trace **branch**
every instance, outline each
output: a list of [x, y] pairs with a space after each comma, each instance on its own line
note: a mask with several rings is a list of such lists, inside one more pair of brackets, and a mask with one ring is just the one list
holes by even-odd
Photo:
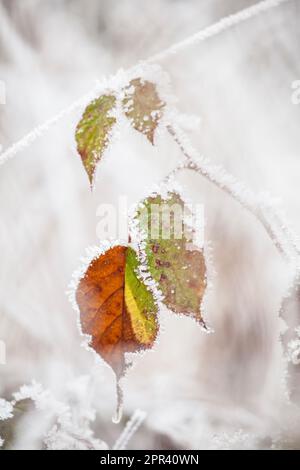
[[176, 54], [187, 48], [216, 35], [232, 27], [256, 16], [259, 14], [286, 2], [290, 0], [263, 0], [234, 14], [229, 15], [221, 19], [215, 23], [187, 38], [173, 45], [160, 53], [157, 54], [150, 58], [147, 62], [157, 62], [163, 60], [168, 57]]
[[285, 377], [288, 393], [293, 403], [300, 404], [300, 394], [298, 381], [300, 358], [300, 329], [299, 325], [300, 315], [300, 247], [298, 238], [289, 225], [282, 214], [271, 204], [270, 199], [265, 196], [258, 196], [243, 184], [236, 181], [234, 177], [228, 173], [220, 166], [212, 165], [209, 160], [199, 155], [190, 143], [187, 137], [174, 120], [167, 126], [167, 130], [172, 136], [186, 158], [166, 176], [165, 182], [174, 177], [179, 171], [186, 169], [199, 173], [221, 190], [230, 196], [255, 217], [263, 227], [278, 251], [293, 266], [293, 275], [289, 286], [280, 306], [279, 314], [286, 326], [286, 331], [281, 333], [280, 338], [288, 365]]
[[[176, 44], [147, 59], [139, 62], [144, 64], [154, 63], [163, 60], [180, 52], [190, 46], [217, 35], [226, 30], [259, 14], [286, 2], [291, 0], [264, 0], [233, 14], [229, 15], [204, 29]], [[31, 131], [18, 141], [13, 144], [0, 154], [0, 166], [5, 163], [9, 159], [13, 157], [44, 134], [46, 131], [60, 120], [75, 110], [84, 106], [99, 93], [106, 89], [110, 81], [114, 81], [118, 72], [108, 80], [104, 77], [98, 82], [95, 88], [75, 101], [69, 106], [63, 109], [56, 115], [51, 118]], [[134, 71], [138, 63], [126, 70], [129, 72]]]
[[186, 158], [182, 163], [167, 176], [167, 180], [171, 178], [179, 171], [186, 169], [199, 173], [220, 189], [230, 196], [253, 215], [254, 215], [263, 227], [280, 254], [284, 255], [286, 259], [294, 265], [296, 260], [299, 265], [300, 249], [297, 237], [287, 223], [275, 209], [265, 195], [258, 196], [251, 190], [242, 183], [238, 182], [235, 178], [224, 170], [221, 166], [213, 165], [205, 158], [199, 155], [195, 149], [193, 148], [185, 134], [175, 122], [167, 126], [167, 130], [172, 136]]
[[113, 447], [113, 450], [122, 450], [126, 449], [128, 443], [131, 438], [136, 432], [144, 420], [146, 416], [145, 412], [138, 409], [134, 412], [134, 413], [131, 418], [127, 423], [122, 433], [115, 443]]

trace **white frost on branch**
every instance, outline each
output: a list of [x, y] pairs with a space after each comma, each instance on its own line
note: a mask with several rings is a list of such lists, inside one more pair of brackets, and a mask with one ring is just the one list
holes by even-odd
[[41, 385], [33, 381], [31, 384], [22, 386], [19, 391], [13, 394], [14, 399], [10, 402], [2, 399], [0, 401], [2, 420], [10, 419], [13, 415], [13, 409], [16, 404], [23, 400], [30, 399], [35, 406], [36, 410], [42, 413], [49, 423], [54, 423], [44, 437], [43, 442], [48, 450], [70, 450], [107, 449], [108, 447], [106, 443], [94, 437], [94, 433], [90, 427], [91, 422], [95, 421], [95, 411], [91, 406], [89, 396], [90, 382], [90, 378], [85, 375], [74, 380], [65, 386], [68, 398], [66, 403], [56, 399], [49, 390], [44, 390]]
[[187, 38], [148, 59], [149, 62], [155, 62], [160, 61], [177, 54], [189, 47], [197, 44], [209, 38], [217, 35], [228, 29], [252, 18], [268, 10], [286, 2], [290, 0], [263, 0], [234, 14], [229, 15], [220, 19], [219, 21]]
[[236, 431], [232, 433], [224, 433], [214, 434], [211, 439], [211, 445], [209, 446], [209, 450], [251, 450], [257, 447], [257, 438], [254, 434], [249, 434], [240, 429], [240, 430]]
[[278, 207], [278, 200], [263, 192], [258, 194], [253, 191], [242, 182], [238, 181], [235, 177], [226, 171], [222, 166], [211, 163], [209, 159], [199, 154], [192, 145], [186, 133], [181, 129], [178, 119], [178, 113], [175, 109], [171, 109], [165, 118], [168, 131], [175, 140], [186, 159], [177, 167], [175, 171], [171, 172], [172, 176], [182, 169], [187, 169], [196, 172], [200, 174], [239, 203], [245, 209], [252, 213], [262, 225], [280, 253], [284, 255], [287, 260], [293, 267], [299, 266], [300, 252], [300, 246], [298, 242], [298, 238], [288, 224], [282, 212]]
[[[238, 181], [221, 166], [212, 164], [208, 159], [198, 153], [193, 147], [188, 137], [182, 129], [179, 122], [177, 109], [169, 109], [165, 119], [167, 128], [169, 132], [175, 140], [182, 152], [185, 158], [165, 179], [172, 178], [180, 171], [185, 169], [197, 172], [221, 190], [230, 196], [254, 216], [263, 227], [279, 253], [283, 256], [289, 264], [293, 272], [293, 276], [292, 281], [288, 288], [280, 310], [279, 314], [288, 328], [290, 327], [286, 318], [285, 312], [286, 306], [292, 298], [294, 292], [299, 296], [300, 251], [300, 246], [299, 239], [287, 221], [282, 209], [279, 205], [277, 200], [273, 198], [268, 194], [264, 192], [257, 194], [244, 184]], [[300, 363], [300, 353], [299, 340], [297, 339], [289, 342], [288, 346], [283, 345], [289, 359], [295, 364]]]
[[146, 418], [146, 414], [144, 411], [137, 409], [127, 423], [123, 431], [120, 436], [115, 443], [113, 447], [113, 450], [125, 450], [129, 441], [131, 438], [137, 431], [145, 419]]
[[95, 411], [91, 406], [89, 390], [90, 386], [90, 380], [88, 376], [83, 376], [69, 384], [68, 388], [72, 405], [65, 407], [65, 411], [58, 415], [55, 423], [48, 432], [45, 438], [44, 442], [48, 450], [101, 450], [109, 448], [106, 443], [94, 437], [94, 432], [90, 427], [90, 423], [94, 422], [96, 416]]
[[[128, 86], [131, 81], [135, 79], [140, 78], [142, 82], [147, 81], [155, 83], [160, 99], [168, 103], [173, 104], [177, 101], [170, 90], [170, 79], [168, 74], [157, 64], [147, 64], [147, 62], [140, 62], [129, 70], [119, 69], [116, 74], [107, 79], [105, 92], [113, 92], [120, 101], [125, 98], [125, 88], [128, 94]], [[132, 93], [134, 90], [132, 86]]]
[[[261, 13], [290, 0], [263, 0], [255, 5], [223, 18], [217, 22], [180, 42], [168, 48], [140, 63], [143, 64], [149, 64], [158, 62], [176, 54], [197, 43], [219, 34], [224, 31]], [[95, 98], [100, 94], [106, 91], [113, 82], [119, 80], [119, 72], [108, 78], [104, 77], [97, 82], [96, 88], [87, 93], [75, 101], [69, 106], [63, 109], [56, 115], [51, 118], [31, 131], [0, 154], [0, 166], [8, 160], [27, 147], [63, 118], [77, 109], [85, 106], [90, 101]], [[139, 64], [121, 72], [124, 75], [128, 75], [137, 69], [140, 65]]]
[[300, 363], [300, 327], [294, 328], [297, 335], [296, 339], [293, 339], [288, 342], [287, 347], [287, 352], [289, 361], [293, 363], [295, 365], [299, 365]]
[[13, 417], [13, 408], [12, 404], [8, 401], [4, 399], [0, 398], [0, 421], [2, 420], [6, 420]]
[[[91, 423], [95, 421], [96, 413], [92, 405], [91, 382], [91, 377], [87, 376], [81, 376], [67, 383], [65, 387], [65, 396], [64, 401], [58, 400], [49, 390], [45, 390], [42, 385], [34, 381], [30, 384], [21, 386], [19, 391], [14, 393], [12, 402], [0, 398], [0, 420], [7, 420], [13, 417], [13, 409], [20, 401], [28, 399], [32, 401], [37, 411], [41, 413], [45, 422], [51, 424], [50, 429], [42, 436], [45, 447], [49, 450], [107, 450], [109, 447], [104, 441], [95, 437], [94, 432], [91, 428]], [[136, 410], [126, 425], [122, 433], [113, 446], [114, 449], [125, 449], [129, 441], [136, 432], [146, 417], [146, 413], [140, 410]], [[0, 447], [4, 445], [4, 440], [0, 437]]]
[[[13, 405], [8, 401], [4, 399], [0, 398], [0, 421], [4, 421], [13, 417]], [[2, 447], [4, 443], [4, 439], [0, 436], [0, 448]]]

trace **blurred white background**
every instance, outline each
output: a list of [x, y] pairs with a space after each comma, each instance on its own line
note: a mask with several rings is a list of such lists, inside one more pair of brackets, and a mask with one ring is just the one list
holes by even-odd
[[[69, 401], [71, 384], [81, 376], [88, 376], [90, 381], [81, 399], [90, 400], [97, 413], [93, 426], [96, 436], [111, 445], [134, 410], [139, 407], [147, 412], [147, 419], [131, 441], [128, 448], [183, 449], [264, 447], [272, 446], [300, 447], [299, 415], [285, 402], [282, 381], [283, 368], [279, 338], [280, 324], [278, 310], [287, 285], [289, 271], [257, 221], [227, 196], [198, 175], [184, 174], [179, 178], [192, 200], [205, 204], [207, 241], [211, 242], [215, 277], [206, 314], [216, 334], [206, 336], [192, 321], [164, 314], [162, 335], [156, 349], [140, 358], [126, 379], [124, 419], [118, 426], [110, 421], [115, 407], [114, 377], [106, 366], [94, 363], [94, 356], [82, 348], [75, 315], [65, 293], [72, 274], [87, 246], [99, 243], [96, 234], [96, 209], [100, 202], [116, 202], [121, 194], [136, 202], [146, 190], [163, 178], [181, 156], [168, 136], [160, 136], [154, 149], [135, 131], [121, 137], [100, 166], [97, 187], [92, 195], [75, 146], [74, 129], [83, 110], [79, 109], [53, 127], [38, 140], [0, 168], [0, 339], [6, 342], [7, 364], [0, 366], [0, 397], [7, 398], [23, 384], [35, 379], [58, 398]], [[279, 197], [295, 231], [300, 233], [300, 192], [299, 188], [300, 106], [291, 103], [292, 82], [300, 79], [300, 1], [293, 0], [166, 60], [161, 65], [169, 74], [180, 112], [201, 116], [201, 125], [189, 134], [196, 148], [258, 192], [265, 190]], [[59, 0], [0, 0], [0, 78], [6, 85], [6, 105], [0, 105], [0, 143], [4, 149], [27, 132], [61, 110], [94, 86], [95, 80], [129, 66], [194, 33], [224, 16], [254, 3], [249, 0], [153, 0], [147, 3], [136, 0]], [[18, 448], [40, 448], [41, 426], [39, 413], [33, 413], [27, 426], [18, 423], [11, 446]]]

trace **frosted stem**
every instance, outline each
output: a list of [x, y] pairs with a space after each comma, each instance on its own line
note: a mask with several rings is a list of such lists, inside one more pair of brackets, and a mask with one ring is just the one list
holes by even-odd
[[[249, 7], [227, 16], [221, 19], [215, 23], [205, 28], [166, 49], [140, 62], [147, 63], [156, 63], [169, 57], [181, 52], [187, 48], [200, 42], [217, 35], [230, 28], [272, 8], [276, 7], [290, 0], [263, 0]], [[61, 110], [58, 114], [42, 124], [38, 126], [18, 141], [13, 144], [0, 154], [0, 166], [5, 163], [8, 159], [13, 157], [44, 134], [52, 126], [64, 117], [75, 110], [84, 106], [92, 99], [96, 97], [96, 93], [100, 93], [108, 86], [108, 82], [104, 77], [98, 84], [95, 89], [84, 95], [66, 108]], [[135, 69], [135, 65], [126, 70], [129, 72]], [[111, 80], [117, 75], [115, 73]]]
[[131, 418], [127, 423], [122, 433], [115, 443], [113, 447], [113, 450], [122, 450], [126, 449], [128, 443], [131, 438], [136, 432], [144, 420], [146, 416], [146, 413], [138, 409], [134, 413]]
[[222, 18], [217, 22], [177, 43], [150, 58], [147, 62], [157, 62], [165, 59], [170, 56], [177, 54], [189, 47], [197, 44], [200, 42], [217, 35], [226, 30], [250, 19], [266, 11], [285, 3], [290, 0], [263, 0], [235, 13]]
[[71, 113], [75, 110], [84, 106], [97, 96], [98, 91], [101, 90], [101, 84], [98, 84], [95, 88], [81, 97], [75, 101], [69, 106], [63, 109], [57, 114], [35, 128], [18, 141], [13, 144], [6, 150], [0, 154], [0, 166], [5, 163], [11, 158], [21, 151], [26, 148], [32, 143], [40, 137], [53, 126], [63, 118]]
[[[289, 226], [284, 216], [273, 207], [266, 197], [258, 196], [243, 184], [236, 181], [234, 177], [228, 173], [220, 166], [212, 165], [209, 160], [199, 155], [192, 146], [187, 137], [175, 122], [167, 126], [168, 131], [173, 137], [185, 157], [183, 161], [166, 176], [165, 181], [175, 176], [175, 174], [184, 169], [190, 170], [199, 173], [220, 189], [237, 201], [240, 205], [254, 215], [258, 221], [262, 225], [280, 254], [284, 256], [294, 269], [293, 279], [285, 297], [282, 302], [279, 315], [284, 321], [287, 326], [288, 330], [281, 338], [284, 351], [289, 362], [289, 345], [295, 343], [295, 332], [299, 331], [295, 328], [299, 314], [295, 320], [295, 313], [289, 309], [290, 304], [296, 301], [298, 312], [300, 300], [300, 254], [299, 241], [297, 236]], [[290, 377], [291, 369], [289, 369], [289, 374], [285, 378], [288, 382], [290, 391], [294, 389], [293, 393], [296, 397], [296, 401], [300, 401], [300, 395], [298, 391], [298, 386], [294, 387], [292, 378], [297, 377], [298, 372]]]
[[123, 413], [123, 409], [124, 397], [123, 389], [120, 383], [121, 377], [116, 377], [116, 398], [117, 398], [115, 415], [114, 415], [112, 419], [113, 423], [118, 423], [121, 421]]
[[176, 123], [167, 126], [168, 131], [172, 136], [186, 158], [181, 164], [168, 175], [169, 178], [174, 176], [179, 171], [185, 169], [199, 173], [220, 189], [229, 195], [253, 215], [254, 215], [264, 228], [278, 251], [286, 257], [288, 261], [294, 264], [295, 258], [299, 263], [300, 249], [297, 241], [297, 237], [281, 216], [262, 196], [258, 196], [242, 183], [238, 182], [233, 176], [228, 173], [220, 166], [211, 164], [209, 160], [199, 155], [190, 143], [184, 132], [180, 129]]

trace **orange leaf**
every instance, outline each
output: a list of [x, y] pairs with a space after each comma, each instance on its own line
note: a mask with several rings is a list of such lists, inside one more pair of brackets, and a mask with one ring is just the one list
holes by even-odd
[[76, 299], [80, 312], [80, 319], [83, 333], [91, 336], [90, 346], [111, 366], [117, 377], [121, 377], [126, 370], [125, 353], [131, 353], [150, 348], [153, 346], [158, 331], [157, 316], [157, 308], [153, 296], [136, 274], [139, 263], [135, 251], [131, 248], [124, 246], [115, 246], [91, 262], [84, 276], [80, 281], [76, 293]]

